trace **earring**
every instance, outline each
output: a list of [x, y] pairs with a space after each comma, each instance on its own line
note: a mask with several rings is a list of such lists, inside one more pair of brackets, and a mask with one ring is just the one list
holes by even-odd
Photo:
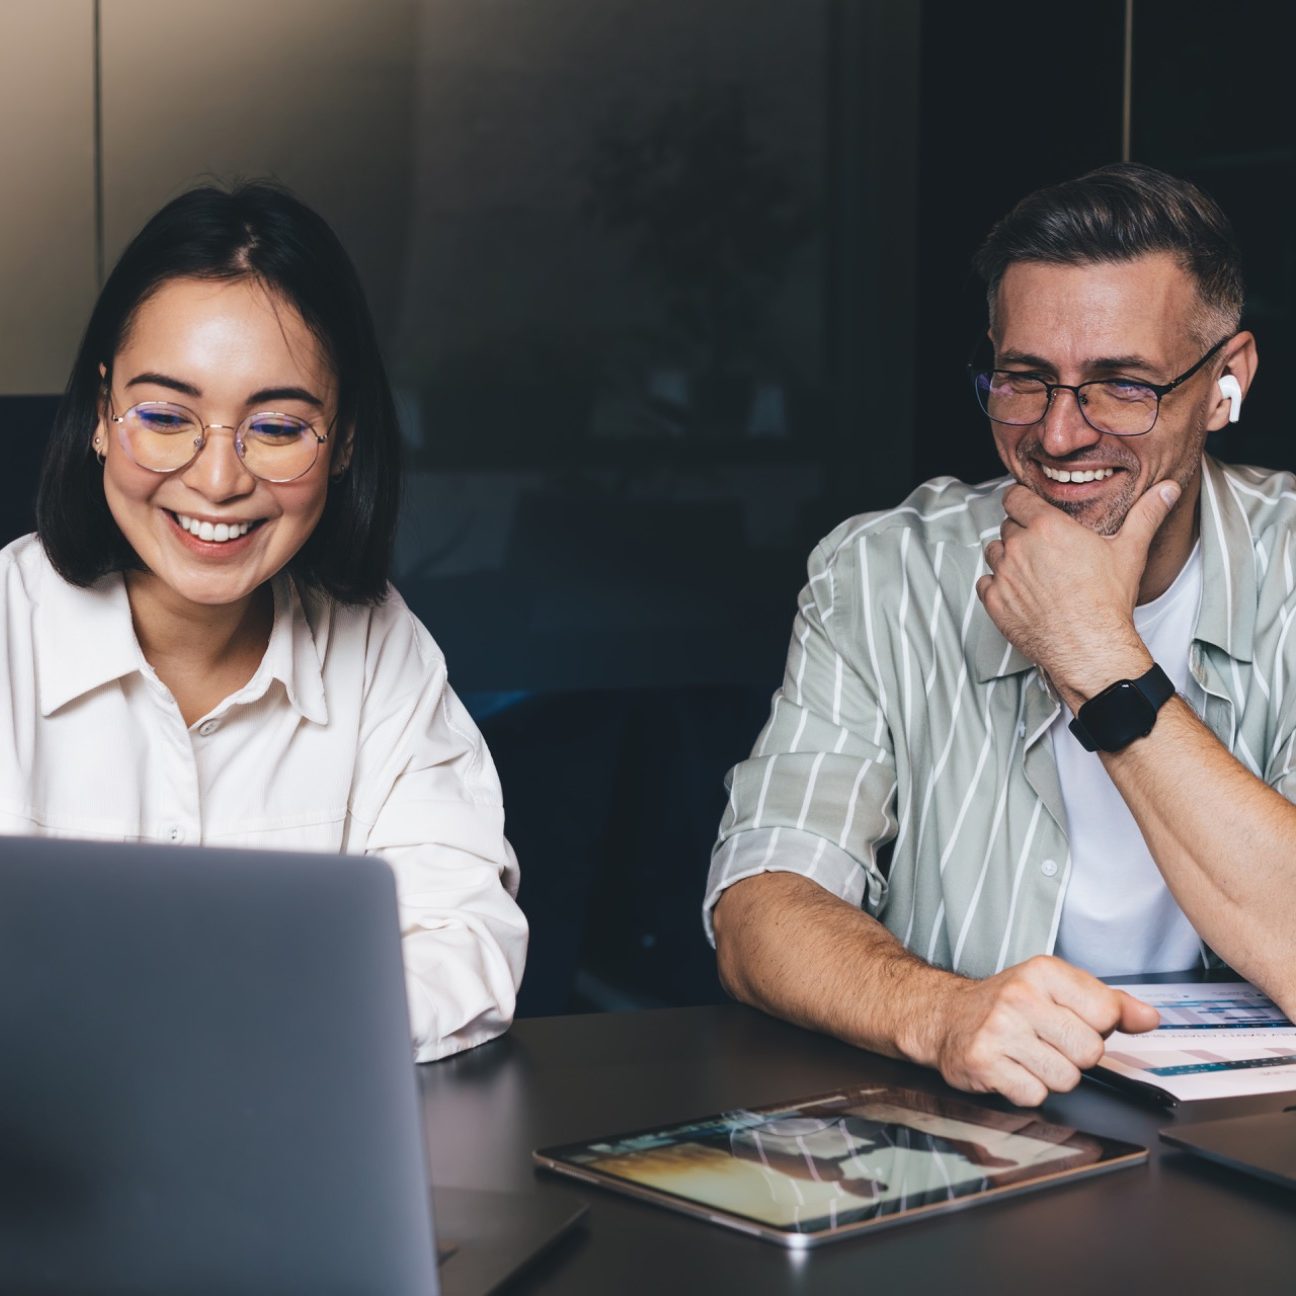
[[102, 440], [97, 436], [92, 443], [92, 447], [96, 457], [101, 467], [105, 464], [106, 458], [102, 449]]

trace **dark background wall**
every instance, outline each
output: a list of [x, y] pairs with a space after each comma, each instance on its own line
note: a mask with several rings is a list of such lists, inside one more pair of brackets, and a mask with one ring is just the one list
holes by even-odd
[[[106, 263], [150, 210], [201, 174], [278, 173], [337, 224], [370, 286], [402, 407], [409, 469], [396, 583], [435, 634], [497, 757], [534, 934], [523, 1012], [703, 1000], [719, 994], [697, 912], [727, 767], [745, 755], [776, 686], [806, 552], [847, 514], [887, 505], [931, 474], [980, 479], [999, 471], [962, 371], [985, 314], [968, 259], [991, 222], [1027, 190], [1129, 154], [1202, 182], [1233, 216], [1244, 244], [1263, 365], [1243, 422], [1217, 449], [1228, 458], [1293, 468], [1281, 378], [1293, 354], [1294, 174], [1290, 5], [1238, 0], [1226, 12], [1195, 0], [1094, 0], [1082, 5], [936, 0], [661, 0], [496, 0], [284, 3], [258, 21], [298, 24], [301, 74], [222, 45], [236, 25], [191, 0], [78, 0], [96, 35], [82, 74], [98, 95], [84, 150], [43, 160], [73, 170], [92, 164], [97, 260]], [[10, 451], [0, 482], [0, 530], [6, 538], [30, 529], [32, 484], [58, 381], [27, 385], [10, 371], [0, 384], [0, 426]], [[24, 226], [21, 253], [0, 264], [0, 335], [13, 340], [25, 324], [7, 280], [41, 263], [40, 233]], [[17, 137], [0, 133], [10, 204], [22, 200]], [[62, 344], [46, 346], [30, 372], [57, 373], [71, 360], [72, 322]], [[146, 55], [157, 70], [144, 95], [120, 71]]]

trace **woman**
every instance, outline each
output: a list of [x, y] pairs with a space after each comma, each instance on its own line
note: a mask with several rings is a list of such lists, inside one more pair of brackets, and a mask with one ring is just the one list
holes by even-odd
[[127, 248], [95, 305], [53, 432], [37, 500], [38, 531], [0, 552], [5, 607], [0, 639], [11, 687], [0, 691], [0, 832], [382, 854], [397, 875], [415, 1057], [425, 1061], [483, 1042], [508, 1028], [524, 961], [527, 925], [515, 902], [518, 868], [504, 835], [500, 787], [482, 739], [449, 687], [439, 649], [387, 582], [398, 498], [398, 439], [393, 405], [361, 287], [343, 249], [320, 217], [273, 185], [249, 184], [230, 192], [200, 188], [166, 205]]

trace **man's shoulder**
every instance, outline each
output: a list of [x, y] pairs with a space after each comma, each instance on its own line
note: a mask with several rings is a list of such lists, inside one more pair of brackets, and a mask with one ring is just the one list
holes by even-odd
[[911, 555], [934, 551], [938, 545], [978, 550], [999, 529], [1004, 517], [1002, 499], [1013, 480], [1006, 476], [972, 486], [948, 475], [924, 482], [899, 504], [889, 509], [856, 515], [845, 520], [820, 542], [815, 555], [819, 563], [829, 568], [848, 560], [857, 552], [861, 541], [871, 546], [877, 541], [888, 550], [902, 544]]
[[1208, 458], [1206, 462], [1207, 474], [1223, 485], [1245, 517], [1252, 534], [1258, 536], [1267, 531], [1277, 530], [1288, 531], [1296, 526], [1296, 475], [1288, 471], [1245, 465], [1235, 465]]

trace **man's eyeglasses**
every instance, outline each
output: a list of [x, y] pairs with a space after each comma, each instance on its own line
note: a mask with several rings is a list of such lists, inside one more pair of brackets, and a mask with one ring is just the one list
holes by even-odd
[[204, 424], [189, 408], [169, 402], [147, 401], [135, 405], [109, 420], [118, 427], [118, 442], [136, 465], [155, 473], [172, 473], [188, 467], [204, 449], [209, 429], [233, 430], [235, 451], [250, 474], [270, 483], [287, 483], [304, 475], [314, 465], [321, 445], [326, 442], [330, 433], [318, 434], [310, 423], [293, 415], [276, 412], [253, 412], [238, 425]]
[[1215, 344], [1190, 368], [1166, 384], [1155, 384], [1124, 377], [1094, 380], [1076, 385], [1051, 383], [1032, 373], [998, 369], [980, 370], [969, 364], [969, 371], [981, 409], [994, 422], [1016, 426], [1037, 424], [1046, 418], [1056, 390], [1072, 391], [1083, 420], [1097, 432], [1123, 437], [1144, 435], [1151, 431], [1157, 421], [1161, 399], [1191, 378], [1231, 339], [1227, 336]]

